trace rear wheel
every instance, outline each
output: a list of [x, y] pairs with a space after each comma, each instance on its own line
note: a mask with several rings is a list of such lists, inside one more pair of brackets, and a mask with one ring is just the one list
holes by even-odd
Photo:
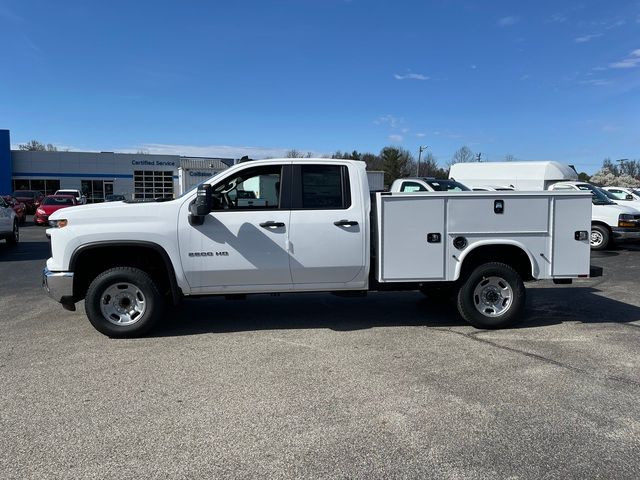
[[129, 267], [118, 267], [106, 271], [96, 277], [91, 283], [87, 291], [85, 302], [85, 310], [90, 321], [95, 328], [102, 333], [111, 337], [129, 337], [140, 336], [150, 331], [162, 316], [163, 304], [163, 298], [152, 278], [144, 271]]
[[525, 306], [525, 290], [523, 282], [519, 274], [511, 267], [502, 263], [487, 263], [477, 267], [467, 278], [458, 291], [457, 304], [459, 312], [464, 319], [477, 328], [495, 329], [507, 326], [517, 319]]
[[18, 221], [14, 219], [13, 225], [12, 232], [10, 235], [6, 237], [7, 243], [11, 246], [16, 246], [19, 242], [19, 230]]
[[595, 224], [591, 226], [590, 241], [590, 245], [592, 250], [603, 250], [607, 248], [610, 242], [610, 234], [608, 229], [601, 225]]

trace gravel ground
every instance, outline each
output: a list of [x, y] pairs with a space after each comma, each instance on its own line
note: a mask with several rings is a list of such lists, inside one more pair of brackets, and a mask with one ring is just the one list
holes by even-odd
[[249, 297], [246, 301], [227, 301], [217, 298], [185, 301], [182, 306], [169, 312], [166, 321], [151, 338], [114, 341], [96, 332], [87, 321], [82, 303], [76, 312], [67, 312], [40, 291], [40, 273], [49, 251], [43, 228], [26, 226], [17, 250], [0, 243], [0, 471], [3, 478], [497, 478], [640, 478], [640, 290], [640, 244], [592, 255], [592, 264], [604, 267], [605, 276], [560, 287], [545, 283], [529, 285], [526, 318], [516, 328], [498, 331], [479, 331], [463, 323], [452, 306], [433, 305], [419, 293], [383, 293], [350, 299], [318, 294]]

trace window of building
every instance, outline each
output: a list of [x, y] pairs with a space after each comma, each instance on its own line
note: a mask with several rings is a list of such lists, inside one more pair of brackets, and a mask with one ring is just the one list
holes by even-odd
[[144, 170], [142, 171], [134, 171], [134, 199], [145, 200], [151, 200], [157, 198], [173, 198], [174, 194], [173, 171], [154, 171]]
[[31, 180], [25, 179], [13, 179], [13, 187], [14, 191], [23, 190], [33, 190], [40, 191], [46, 195], [51, 195], [55, 193], [60, 187], [60, 181], [53, 179], [35, 179]]
[[81, 191], [87, 198], [87, 203], [99, 203], [104, 201], [106, 195], [113, 194], [113, 180], [81, 180]]
[[302, 165], [300, 168], [302, 184], [302, 208], [307, 209], [347, 209], [351, 204], [350, 189], [347, 169], [345, 166], [333, 165]]

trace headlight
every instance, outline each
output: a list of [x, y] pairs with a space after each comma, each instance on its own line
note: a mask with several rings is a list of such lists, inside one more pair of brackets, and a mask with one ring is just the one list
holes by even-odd
[[45, 215], [45, 211], [42, 209], [38, 208], [36, 211], [36, 213], [40, 214], [41, 215]]
[[50, 227], [55, 228], [61, 228], [66, 227], [68, 223], [67, 219], [60, 219], [58, 220], [49, 220], [49, 223]]
[[619, 216], [618, 227], [625, 228], [625, 227], [630, 228], [638, 227], [638, 220], [635, 219], [635, 215], [629, 214], [620, 214]]

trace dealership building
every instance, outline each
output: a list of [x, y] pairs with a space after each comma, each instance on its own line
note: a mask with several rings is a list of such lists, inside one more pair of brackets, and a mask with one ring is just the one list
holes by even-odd
[[10, 130], [0, 130], [0, 194], [9, 193], [18, 190], [37, 190], [47, 194], [53, 194], [56, 190], [66, 188], [79, 189], [86, 195], [89, 202], [101, 202], [108, 194], [123, 194], [127, 199], [138, 200], [147, 200], [160, 197], [173, 197], [234, 164], [234, 159], [193, 157], [174, 155], [136, 154], [105, 152], [30, 151], [10, 150]]

